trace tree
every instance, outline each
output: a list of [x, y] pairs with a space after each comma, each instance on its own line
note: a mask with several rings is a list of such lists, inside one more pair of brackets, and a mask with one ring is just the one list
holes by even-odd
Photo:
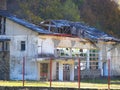
[[8, 10], [10, 11], [19, 17], [20, 17], [33, 23], [38, 24], [43, 20], [50, 19], [64, 19], [74, 21], [83, 21], [88, 24], [92, 26], [94, 26], [104, 31], [117, 37], [120, 37], [120, 8], [118, 8], [118, 4], [117, 4], [112, 0], [7, 0], [8, 2]]
[[63, 15], [63, 19], [65, 19], [75, 21], [80, 21], [80, 13], [78, 9], [78, 8], [72, 0], [66, 0], [65, 4], [64, 2], [62, 6], [61, 4], [61, 14]]
[[117, 4], [113, 1], [109, 0], [85, 0], [84, 3], [83, 7], [80, 9], [81, 13], [81, 16], [82, 20], [91, 25], [101, 29], [105, 31], [110, 34], [112, 34], [117, 37], [120, 37], [119, 28], [120, 30], [120, 11]]
[[[78, 21], [80, 20], [79, 11], [77, 7], [73, 1], [71, 0], [64, 0], [64, 4], [62, 0], [18, 0], [16, 1], [17, 7], [16, 5], [17, 9], [18, 10], [14, 10], [16, 8], [13, 8], [13, 9], [14, 13], [20, 17], [21, 17], [29, 21], [30, 22], [37, 24], [39, 24], [40, 21], [48, 19], [64, 19]], [[7, 1], [10, 2], [9, 0]], [[11, 2], [12, 4], [12, 1]]]

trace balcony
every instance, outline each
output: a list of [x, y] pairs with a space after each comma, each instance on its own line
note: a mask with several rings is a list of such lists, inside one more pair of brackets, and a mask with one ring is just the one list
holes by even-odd
[[86, 52], [79, 51], [79, 49], [75, 50], [77, 49], [63, 48], [59, 48], [55, 49], [53, 54], [46, 53], [42, 53], [41, 55], [41, 53], [37, 55], [37, 58], [39, 58], [39, 60], [46, 59], [55, 58], [53, 59], [58, 59], [62, 58], [67, 59], [77, 58], [80, 57], [86, 60], [86, 56], [87, 56]]
[[78, 49], [64, 48], [59, 48], [55, 49], [54, 53], [56, 54], [54, 54], [56, 58], [76, 58], [81, 57], [82, 58], [86, 58], [87, 55], [85, 51], [84, 53], [82, 49]]
[[54, 52], [53, 54], [47, 53], [41, 53], [41, 52], [36, 56], [39, 60], [46, 59], [54, 58], [55, 59], [75, 59], [79, 57], [83, 59], [84, 60], [86, 60], [87, 54], [87, 52], [86, 51], [82, 49], [68, 48], [56, 48], [55, 47]]

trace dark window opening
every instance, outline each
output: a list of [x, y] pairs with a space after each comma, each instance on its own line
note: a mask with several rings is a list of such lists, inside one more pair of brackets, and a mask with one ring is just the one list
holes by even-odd
[[41, 69], [41, 73], [48, 73], [48, 63], [41, 63], [40, 65]]
[[21, 41], [21, 51], [25, 51], [26, 47], [25, 45], [25, 41]]
[[9, 51], [9, 42], [7, 41], [4, 41], [0, 42], [0, 51]]
[[4, 18], [0, 16], [0, 35], [4, 35], [5, 33], [5, 28], [6, 18]]

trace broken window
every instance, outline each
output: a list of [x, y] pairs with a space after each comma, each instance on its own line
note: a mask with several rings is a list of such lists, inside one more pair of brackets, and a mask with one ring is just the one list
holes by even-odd
[[95, 49], [91, 50], [90, 51], [90, 59], [89, 57], [90, 61], [90, 69], [98, 69], [98, 65], [99, 57], [99, 50]]
[[25, 41], [21, 41], [21, 51], [25, 51], [26, 48]]
[[5, 18], [0, 16], [0, 35], [6, 34], [5, 33], [5, 27], [6, 19]]

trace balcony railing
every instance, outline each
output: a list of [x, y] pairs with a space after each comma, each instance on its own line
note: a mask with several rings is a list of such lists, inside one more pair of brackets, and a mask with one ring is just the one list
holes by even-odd
[[86, 58], [87, 57], [87, 53], [74, 50], [70, 49], [66, 49], [65, 48], [61, 49], [55, 49], [53, 54], [46, 53], [42, 53], [38, 54], [38, 56], [36, 57], [41, 58], [45, 58], [49, 57], [54, 58], [79, 58], [77, 57]]
[[79, 57], [86, 58], [87, 54], [86, 56], [86, 53], [74, 51], [72, 50], [59, 49], [55, 49], [54, 53], [55, 57], [67, 57], [65, 58], [69, 57], [72, 58]]

